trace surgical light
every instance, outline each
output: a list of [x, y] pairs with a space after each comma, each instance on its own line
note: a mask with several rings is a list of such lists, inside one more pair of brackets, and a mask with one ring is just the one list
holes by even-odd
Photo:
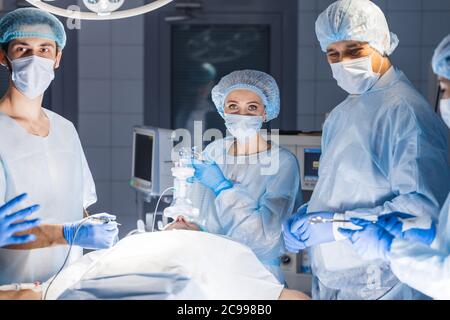
[[100, 15], [108, 15], [117, 10], [123, 5], [124, 1], [125, 0], [83, 0], [83, 2], [88, 9], [99, 14]]
[[[59, 16], [84, 20], [110, 20], [126, 18], [144, 14], [158, 9], [172, 2], [174, 0], [156, 0], [148, 4], [145, 4], [135, 8], [124, 10], [119, 10], [122, 5], [124, 4], [125, 0], [83, 0], [83, 2], [88, 9], [92, 11], [92, 12], [75, 11], [74, 7], [62, 8], [52, 4], [47, 3], [42, 0], [25, 0], [30, 4], [40, 9]], [[76, 5], [77, 1], [74, 1], [74, 6]]]

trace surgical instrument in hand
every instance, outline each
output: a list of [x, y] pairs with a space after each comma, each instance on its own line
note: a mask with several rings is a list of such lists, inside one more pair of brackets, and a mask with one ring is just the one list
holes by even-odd
[[313, 225], [315, 224], [326, 223], [351, 223], [351, 221], [349, 220], [339, 219], [335, 219], [333, 218], [329, 219], [318, 216], [318, 217], [311, 218], [309, 219], [309, 223]]

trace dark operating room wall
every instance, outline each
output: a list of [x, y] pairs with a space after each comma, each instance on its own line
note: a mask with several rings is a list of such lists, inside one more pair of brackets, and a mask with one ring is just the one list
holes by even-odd
[[[180, 104], [187, 104], [198, 113], [205, 111], [201, 109], [202, 102], [194, 101], [188, 103], [187, 99], [181, 99], [180, 95], [186, 96], [190, 93], [177, 90], [182, 82], [185, 88], [198, 80], [201, 69], [196, 65], [208, 64], [215, 68], [216, 74], [212, 81], [215, 85], [226, 73], [241, 69], [257, 69], [268, 72], [276, 79], [280, 89], [282, 107], [279, 117], [271, 122], [272, 127], [290, 131], [296, 129], [296, 119], [291, 115], [296, 113], [296, 104], [297, 96], [296, 83], [297, 79], [296, 70], [291, 67], [297, 65], [297, 2], [292, 0], [256, 0], [236, 1], [210, 0], [206, 1], [194, 0], [190, 2], [200, 4], [200, 8], [183, 12], [175, 7], [188, 2], [179, 0], [145, 17], [145, 123], [160, 127], [176, 129], [181, 127], [176, 118], [184, 111]], [[222, 118], [218, 117], [212, 123], [221, 122]], [[198, 91], [193, 86], [189, 91]], [[215, 108], [210, 106], [211, 111], [215, 112]], [[173, 21], [174, 17], [182, 20]], [[194, 68], [198, 68], [197, 75]]]
[[[90, 208], [90, 212], [110, 212], [117, 215], [121, 224], [120, 233], [122, 237], [132, 229], [136, 227], [137, 212], [134, 193], [129, 184], [131, 172], [132, 137], [132, 126], [143, 124], [144, 96], [143, 80], [144, 76], [144, 15], [131, 18], [112, 21], [83, 21], [78, 32], [79, 38], [78, 51], [79, 59], [79, 115], [79, 133], [89, 165], [95, 180], [98, 197], [98, 202]], [[125, 1], [125, 7], [144, 4], [143, 0]]]

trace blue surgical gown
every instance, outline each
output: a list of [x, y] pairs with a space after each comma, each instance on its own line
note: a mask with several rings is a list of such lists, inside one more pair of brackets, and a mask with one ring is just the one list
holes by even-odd
[[301, 204], [301, 192], [299, 186], [300, 182], [298, 161], [294, 155], [287, 150], [273, 143], [271, 150], [247, 156], [233, 156], [227, 153], [234, 140], [230, 137], [213, 142], [204, 150], [204, 157], [209, 160], [214, 160], [220, 167], [226, 178], [230, 179], [234, 184], [233, 188], [222, 191], [216, 199], [214, 193], [199, 183], [193, 185], [190, 195], [195, 207], [199, 208], [200, 216], [196, 222], [208, 232], [224, 235], [251, 248], [262, 263], [283, 283], [284, 278], [280, 268], [280, 256], [284, 250], [282, 239], [282, 222], [292, 214], [295, 207]]
[[421, 243], [399, 239], [395, 239], [392, 244], [389, 259], [394, 274], [403, 282], [435, 299], [439, 299], [450, 300], [450, 193], [446, 202], [441, 211], [438, 226], [438, 230], [436, 238], [431, 247]]
[[[395, 211], [406, 212], [418, 216], [429, 215], [436, 220], [450, 188], [448, 156], [447, 129], [442, 121], [433, 111], [431, 107], [415, 89], [402, 72], [392, 67], [376, 84], [372, 89], [362, 95], [351, 95], [331, 112], [324, 126], [322, 142], [322, 155], [320, 160], [319, 179], [309, 204], [308, 212], [329, 211], [344, 214], [348, 216], [380, 215]], [[337, 223], [334, 229], [337, 241], [316, 246], [311, 249], [312, 268], [314, 276], [313, 283], [313, 299], [371, 299], [384, 298], [403, 299], [414, 298], [414, 292], [399, 282], [392, 272], [388, 263], [376, 260], [372, 261], [362, 260], [353, 249], [349, 241], [337, 232]]]

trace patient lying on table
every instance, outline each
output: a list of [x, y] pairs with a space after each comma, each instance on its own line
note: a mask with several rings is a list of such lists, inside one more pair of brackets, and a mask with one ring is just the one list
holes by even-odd
[[62, 271], [49, 287], [50, 280], [43, 284], [41, 293], [28, 290], [16, 293], [8, 298], [42, 299], [46, 292], [48, 299], [217, 299], [221, 300], [236, 299], [260, 299], [264, 300], [277, 299], [310, 299], [299, 291], [287, 290], [260, 262], [249, 248], [225, 237], [203, 232], [194, 232], [199, 230], [196, 225], [179, 218], [173, 223], [167, 226], [164, 232], [146, 233], [130, 236], [122, 240], [113, 248], [89, 253]]

